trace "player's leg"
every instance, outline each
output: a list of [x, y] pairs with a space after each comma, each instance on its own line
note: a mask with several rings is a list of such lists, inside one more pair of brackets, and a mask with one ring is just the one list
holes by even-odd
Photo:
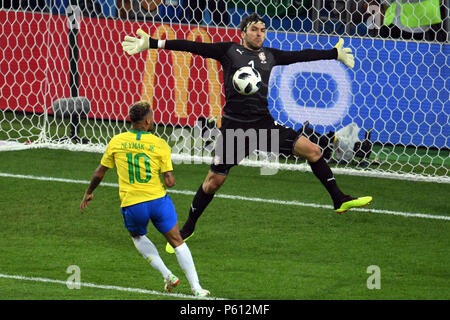
[[[233, 155], [237, 154], [234, 139], [227, 139], [226, 131], [229, 129], [232, 130], [236, 127], [229, 121], [224, 120], [222, 124], [221, 130], [216, 142], [214, 154], [214, 159], [209, 172], [203, 182], [199, 187], [190, 206], [188, 218], [180, 231], [182, 238], [186, 239], [192, 235], [197, 221], [214, 197], [214, 193], [218, 191], [225, 181], [231, 167], [235, 165], [235, 162], [227, 163], [227, 148], [232, 148]], [[229, 147], [228, 142], [232, 142]]]
[[[180, 266], [185, 273], [195, 296], [205, 296], [209, 294], [209, 291], [203, 289], [200, 285], [198, 277], [190, 250], [180, 235], [175, 208], [171, 199], [167, 194], [166, 196], [157, 200], [157, 205], [152, 212], [151, 219], [156, 228], [163, 234], [174, 249], [178, 261]], [[166, 282], [166, 290], [169, 291], [178, 284], [178, 278], [176, 283]]]
[[183, 239], [187, 239], [194, 231], [196, 223], [199, 218], [212, 200], [215, 194], [225, 182], [227, 175], [223, 174], [219, 174], [214, 172], [210, 170], [207, 175], [203, 183], [199, 187], [195, 195], [189, 210], [188, 218], [180, 232]]
[[306, 159], [308, 162], [314, 174], [321, 182], [325, 187], [329, 193], [333, 201], [335, 211], [339, 213], [344, 212], [353, 207], [359, 207], [367, 205], [372, 201], [372, 197], [354, 198], [348, 195], [346, 195], [339, 189], [334, 176], [330, 168], [327, 163], [323, 158], [321, 150], [318, 145], [313, 143], [304, 136], [300, 136], [295, 142], [293, 152], [297, 155]]
[[[212, 200], [215, 194], [224, 183], [231, 168], [248, 156], [250, 151], [248, 140], [240, 139], [236, 136], [236, 132], [244, 132], [247, 128], [239, 123], [235, 123], [225, 119], [222, 123], [220, 134], [216, 142], [214, 159], [209, 171], [205, 179], [198, 189], [190, 206], [188, 218], [180, 231], [182, 238], [186, 240], [193, 235], [197, 221]], [[166, 246], [166, 250], [169, 254], [175, 252], [169, 243]]]
[[295, 143], [294, 148], [294, 153], [299, 156], [306, 159], [311, 167], [312, 171], [325, 187], [329, 193], [335, 205], [336, 206], [345, 196], [342, 192], [337, 185], [335, 178], [330, 168], [324, 159], [323, 159], [321, 150], [319, 146], [313, 143], [308, 139], [304, 136], [300, 136]]
[[170, 292], [173, 288], [177, 286], [179, 282], [179, 280], [166, 266], [161, 258], [155, 245], [144, 235], [140, 236], [136, 234], [132, 234], [133, 243], [137, 249], [152, 267], [157, 270], [162, 274], [165, 284], [165, 290]]
[[[206, 208], [212, 200], [214, 196], [216, 191], [218, 191], [225, 181], [227, 176], [214, 173], [210, 170], [207, 175], [204, 181], [200, 186], [195, 195], [190, 207], [188, 217], [182, 228], [180, 232], [182, 239], [186, 240], [190, 238], [194, 233], [195, 228], [197, 221], [200, 217]], [[173, 246], [172, 246], [169, 241], [166, 245], [166, 252], [171, 254], [175, 253]]]
[[146, 237], [148, 221], [149, 221], [148, 204], [149, 203], [146, 202], [135, 205], [122, 208], [122, 212], [124, 224], [132, 237], [133, 243], [138, 251], [154, 269], [158, 270], [162, 275], [165, 281], [172, 276], [172, 272], [168, 269], [159, 255], [158, 251], [154, 244]]
[[190, 251], [186, 243], [182, 240], [177, 223], [172, 229], [164, 234], [168, 242], [172, 245], [179, 264], [181, 268], [184, 272], [186, 276], [191, 287], [193, 293], [197, 296], [205, 296], [209, 295], [209, 291], [202, 288], [199, 281], [198, 275], [196, 271], [194, 262]]

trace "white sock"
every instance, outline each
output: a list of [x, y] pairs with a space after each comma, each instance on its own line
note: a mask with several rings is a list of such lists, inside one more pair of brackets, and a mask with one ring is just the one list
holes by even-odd
[[175, 248], [174, 249], [176, 255], [180, 266], [185, 273], [190, 285], [193, 290], [197, 290], [201, 289], [197, 273], [195, 267], [193, 259], [190, 251], [185, 242], [183, 244]]
[[145, 236], [134, 237], [132, 238], [136, 248], [142, 255], [150, 264], [150, 265], [161, 273], [165, 280], [172, 272], [168, 269], [159, 255], [158, 251], [154, 244]]

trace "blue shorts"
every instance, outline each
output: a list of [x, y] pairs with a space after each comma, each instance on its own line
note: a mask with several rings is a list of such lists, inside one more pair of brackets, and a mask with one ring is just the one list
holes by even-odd
[[164, 197], [153, 200], [140, 203], [126, 207], [122, 207], [121, 210], [123, 216], [124, 226], [131, 232], [142, 236], [147, 233], [147, 226], [150, 219], [156, 228], [156, 229], [163, 234], [171, 230], [177, 222], [177, 215], [171, 198], [167, 194]]

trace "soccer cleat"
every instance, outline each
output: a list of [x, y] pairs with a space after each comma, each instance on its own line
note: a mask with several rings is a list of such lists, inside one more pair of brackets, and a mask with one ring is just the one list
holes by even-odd
[[335, 212], [339, 214], [343, 213], [354, 207], [363, 207], [371, 203], [373, 197], [369, 196], [364, 196], [366, 197], [354, 198], [349, 197], [344, 199], [344, 200], [338, 208], [335, 208]]
[[170, 274], [166, 280], [165, 278], [165, 285], [164, 287], [165, 291], [170, 292], [179, 284], [180, 280], [175, 275], [171, 274]]
[[[174, 249], [171, 244], [167, 242], [166, 247], [166, 249], [165, 249], [167, 253], [172, 254], [176, 253], [175, 252]], [[186, 241], [195, 234], [193, 233], [185, 239], [183, 240]]]
[[208, 290], [204, 289], [194, 289], [193, 290], [192, 289], [194, 296], [199, 297], [205, 297], [211, 294], [210, 293]]

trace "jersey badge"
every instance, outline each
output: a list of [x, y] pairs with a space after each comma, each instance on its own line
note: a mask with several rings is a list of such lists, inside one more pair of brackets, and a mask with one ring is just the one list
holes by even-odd
[[265, 54], [263, 53], [265, 52], [260, 52], [258, 55], [259, 58], [262, 64], [266, 64], [267, 63]]

